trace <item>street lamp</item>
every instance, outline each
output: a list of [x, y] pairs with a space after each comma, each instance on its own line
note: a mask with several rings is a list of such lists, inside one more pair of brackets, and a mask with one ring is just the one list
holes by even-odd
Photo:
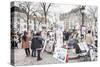
[[81, 9], [82, 21], [82, 27], [84, 24], [84, 14], [85, 6], [82, 6]]
[[84, 25], [84, 14], [85, 6], [81, 6], [80, 11], [82, 18], [81, 29], [80, 28], [81, 34], [81, 41], [82, 39], [82, 34], [83, 36], [82, 32], [82, 28]]
[[35, 32], [36, 30], [36, 19], [35, 18], [36, 18], [34, 13], [34, 30]]
[[17, 19], [18, 25], [17, 23], [18, 27], [18, 31], [20, 34], [20, 14], [18, 12]]

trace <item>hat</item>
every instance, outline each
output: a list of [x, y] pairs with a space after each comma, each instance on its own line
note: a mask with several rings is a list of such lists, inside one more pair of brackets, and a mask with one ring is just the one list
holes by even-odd
[[40, 33], [36, 33], [36, 36], [40, 36]]

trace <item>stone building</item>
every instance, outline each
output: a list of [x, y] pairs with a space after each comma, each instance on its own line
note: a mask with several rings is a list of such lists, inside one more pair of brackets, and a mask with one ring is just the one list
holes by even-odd
[[[16, 2], [11, 3], [11, 30], [14, 30], [15, 32], [23, 33], [24, 31], [27, 31], [27, 17], [25, 13], [25, 10], [23, 10], [19, 8], [18, 5], [16, 5]], [[42, 24], [41, 24], [43, 21], [40, 21], [44, 19], [43, 17], [40, 17], [38, 16], [38, 17], [35, 16], [32, 16], [32, 15], [29, 16], [29, 22], [28, 23], [29, 23], [29, 29], [31, 31], [32, 30], [34, 31], [34, 30], [40, 30], [40, 28], [42, 28]], [[37, 19], [37, 18], [39, 18]], [[39, 20], [38, 20], [39, 19]], [[41, 23], [40, 22], [41, 22]]]
[[84, 16], [82, 16], [82, 14], [80, 8], [78, 7], [79, 8], [72, 9], [70, 12], [66, 13], [60, 14], [60, 20], [64, 22], [64, 27], [66, 30], [73, 29], [77, 28], [77, 25], [79, 25], [79, 30], [82, 24], [82, 18], [83, 18], [84, 26], [88, 28], [86, 29], [93, 29], [91, 28], [95, 27], [95, 19], [90, 15], [85, 12], [84, 11]]

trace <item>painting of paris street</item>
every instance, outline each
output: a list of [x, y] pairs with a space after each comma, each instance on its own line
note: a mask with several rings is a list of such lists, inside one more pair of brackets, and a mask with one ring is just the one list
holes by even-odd
[[98, 18], [98, 8], [97, 6], [89, 5], [83, 5], [67, 4], [51, 3], [43, 2], [39, 2], [21, 1], [13, 1], [12, 0], [10, 9], [11, 11], [11, 26], [10, 24], [11, 32], [10, 36], [11, 46], [11, 65], [17, 66], [24, 65], [34, 65], [53, 64], [69, 63], [78, 62], [84, 62], [91, 61], [91, 62], [99, 60], [98, 59], [98, 49], [97, 51], [98, 45], [98, 30], [97, 26]]

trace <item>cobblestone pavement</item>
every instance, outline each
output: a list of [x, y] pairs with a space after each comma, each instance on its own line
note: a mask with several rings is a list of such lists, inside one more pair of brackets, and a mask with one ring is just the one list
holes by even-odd
[[[29, 57], [26, 57], [24, 49], [21, 49], [21, 47], [19, 47], [18, 49], [15, 49], [14, 55], [15, 57], [14, 57], [15, 59], [14, 60], [15, 60], [15, 64], [16, 66], [19, 66], [19, 65], [41, 65], [42, 64], [43, 65], [43, 64], [60, 64], [60, 63], [64, 63], [54, 58], [52, 54], [49, 54], [50, 53], [44, 52], [41, 54], [42, 60], [41, 61], [37, 61], [37, 58], [36, 57], [31, 57], [30, 55]], [[79, 58], [73, 59], [70, 60], [70, 59], [68, 60], [69, 64], [70, 62], [73, 63], [73, 62], [82, 62], [84, 60], [84, 57], [82, 57], [80, 59]], [[69, 52], [69, 56], [72, 52]], [[73, 56], [76, 56], [76, 55], [73, 55]], [[30, 50], [31, 51], [31, 50]], [[31, 52], [30, 53], [31, 53]]]
[[15, 49], [15, 65], [19, 65], [17, 66], [22, 65], [34, 65], [47, 64], [53, 64], [64, 63], [62, 62], [61, 62], [54, 58], [53, 55], [46, 52], [44, 52], [41, 54], [42, 60], [41, 61], [37, 61], [37, 59], [38, 58], [34, 57], [29, 56], [31, 57], [27, 57], [26, 58], [24, 49]]

